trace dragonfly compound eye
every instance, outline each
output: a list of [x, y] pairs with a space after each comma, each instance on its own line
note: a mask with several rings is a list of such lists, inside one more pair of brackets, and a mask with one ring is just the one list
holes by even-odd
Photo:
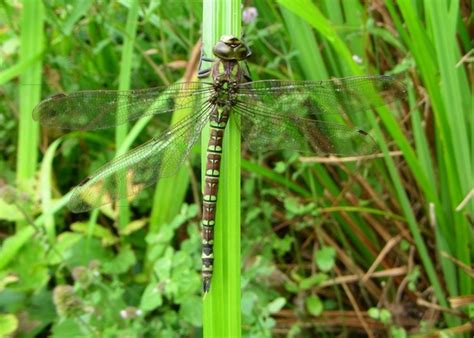
[[227, 41], [220, 41], [214, 46], [213, 50], [213, 54], [219, 58], [225, 60], [242, 60], [248, 57], [251, 53], [248, 47], [244, 44], [240, 42], [237, 38], [236, 40]]

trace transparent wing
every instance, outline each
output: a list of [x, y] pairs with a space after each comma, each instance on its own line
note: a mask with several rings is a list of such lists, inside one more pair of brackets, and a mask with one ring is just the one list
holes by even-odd
[[267, 80], [244, 83], [239, 85], [239, 90], [237, 94], [238, 100], [244, 105], [253, 106], [255, 101], [267, 107], [271, 107], [274, 111], [286, 114], [298, 114], [309, 118], [308, 112], [315, 116], [341, 115], [349, 115], [386, 104], [406, 97], [406, 88], [403, 83], [390, 76], [378, 75], [376, 76], [350, 77], [319, 81], [291, 81]]
[[326, 121], [312, 120], [288, 114], [277, 114], [269, 107], [254, 104], [251, 108], [239, 102], [233, 109], [240, 117], [239, 125], [242, 132], [242, 137], [246, 146], [252, 151], [261, 152], [286, 149], [306, 153], [343, 155], [344, 156], [374, 153], [375, 143], [372, 137], [364, 131], [344, 125]]
[[195, 100], [201, 100], [211, 92], [213, 86], [208, 83], [192, 82], [190, 83], [176, 83], [168, 87], [167, 86], [143, 89], [122, 91], [107, 90], [79, 91], [68, 94], [60, 93], [42, 101], [35, 108], [33, 112], [33, 118], [39, 121], [44, 125], [64, 129], [89, 130], [107, 128], [137, 119], [143, 116], [172, 112], [177, 109], [193, 107]]
[[251, 150], [260, 151], [287, 149], [303, 152], [322, 154], [355, 155], [372, 153], [375, 149], [375, 143], [368, 134], [359, 128], [355, 128], [352, 123], [364, 124], [356, 113], [406, 97], [406, 91], [404, 85], [392, 77], [384, 76], [370, 76], [368, 77], [355, 77], [321, 81], [282, 81], [274, 80], [250, 82], [239, 85], [235, 110], [241, 117], [240, 124], [245, 141]]
[[68, 205], [69, 209], [74, 212], [82, 212], [127, 197], [119, 191], [119, 187], [126, 185], [128, 196], [134, 196], [146, 187], [151, 185], [161, 177], [172, 176], [178, 172], [178, 168], [182, 165], [199, 136], [202, 129], [208, 120], [211, 105], [207, 102], [202, 104], [198, 113], [179, 122], [157, 137], [123, 155], [118, 157], [102, 167], [92, 175], [88, 177], [74, 189]]

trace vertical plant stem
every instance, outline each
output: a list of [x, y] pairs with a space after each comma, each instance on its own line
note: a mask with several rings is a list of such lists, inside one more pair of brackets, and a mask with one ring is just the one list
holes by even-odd
[[[119, 80], [119, 90], [128, 90], [130, 87], [130, 83], [133, 52], [133, 45], [135, 40], [138, 16], [138, 1], [135, 0], [130, 1], [130, 6], [127, 18], [126, 28], [124, 38], [124, 43], [122, 51]], [[130, 219], [130, 211], [127, 203], [120, 202], [121, 206], [119, 209], [119, 228], [121, 228], [128, 224]], [[118, 149], [126, 137], [129, 125], [125, 124], [116, 128], [116, 144]], [[120, 172], [116, 175], [121, 175], [123, 179], [117, 181], [122, 183], [118, 187], [120, 196], [127, 196], [127, 191], [126, 178], [127, 172]], [[119, 150], [116, 155], [117, 156], [121, 155]]]
[[[204, 316], [203, 321], [204, 337], [241, 337], [240, 288], [240, 135], [236, 125], [235, 116], [231, 116], [230, 121], [225, 131], [216, 217], [214, 240], [214, 270], [210, 292], [206, 296], [204, 300]], [[207, 56], [212, 56], [212, 47], [223, 34], [240, 36], [241, 14], [241, 0], [217, 1], [205, 0], [203, 16], [203, 40], [204, 50]], [[203, 144], [202, 149], [207, 149], [209, 131], [207, 127], [203, 134], [202, 140]], [[202, 157], [202, 168], [205, 168], [206, 160], [204, 151]]]
[[[41, 89], [40, 85], [42, 61], [39, 59], [29, 66], [22, 74], [20, 78], [20, 92], [19, 99], [20, 105], [19, 128], [18, 144], [17, 171], [17, 182], [20, 189], [26, 189], [28, 186], [28, 181], [32, 179], [36, 171], [38, 136], [39, 127], [37, 122], [32, 119], [31, 112], [40, 99]], [[43, 38], [44, 10], [42, 1], [30, 0], [24, 0], [21, 20], [20, 55], [20, 62], [25, 62], [31, 59], [31, 55], [38, 55], [43, 48]], [[17, 225], [21, 227], [22, 223]]]

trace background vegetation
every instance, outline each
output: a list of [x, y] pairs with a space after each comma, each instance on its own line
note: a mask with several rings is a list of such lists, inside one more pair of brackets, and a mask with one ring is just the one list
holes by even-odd
[[[244, 8], [254, 7], [258, 16], [254, 19], [245, 12], [245, 39], [254, 52], [249, 64], [254, 79], [319, 79], [366, 74], [395, 74], [408, 86], [407, 100], [367, 114], [367, 123], [380, 148], [380, 156], [362, 159], [302, 158], [293, 153], [281, 152], [256, 156], [242, 150], [242, 335], [247, 337], [286, 336], [292, 337], [337, 336], [469, 336], [474, 308], [472, 302], [473, 185], [472, 154], [472, 37], [467, 29], [472, 22], [472, 9], [467, 1], [361, 1], [355, 0], [244, 1]], [[35, 103], [53, 93], [89, 89], [139, 88], [170, 84], [182, 78], [189, 79], [197, 67], [202, 9], [199, 1], [124, 1], [23, 1], [0, 0], [0, 220], [2, 243], [0, 254], [0, 336], [16, 332], [17, 336], [201, 337], [199, 205], [199, 148], [175, 178], [165, 179], [133, 200], [128, 207], [115, 210], [110, 206], [82, 215], [71, 214], [65, 207], [69, 189], [115, 155], [158, 134], [170, 122], [171, 116], [143, 119], [126, 129], [67, 133], [41, 128], [30, 117]]]

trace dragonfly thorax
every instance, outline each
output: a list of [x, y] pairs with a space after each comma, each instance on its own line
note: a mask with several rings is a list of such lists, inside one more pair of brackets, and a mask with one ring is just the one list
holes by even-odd
[[210, 103], [219, 106], [234, 105], [236, 101], [236, 95], [238, 86], [236, 81], [232, 80], [222, 79], [217, 78], [214, 83], [214, 92], [211, 96], [209, 100]]

